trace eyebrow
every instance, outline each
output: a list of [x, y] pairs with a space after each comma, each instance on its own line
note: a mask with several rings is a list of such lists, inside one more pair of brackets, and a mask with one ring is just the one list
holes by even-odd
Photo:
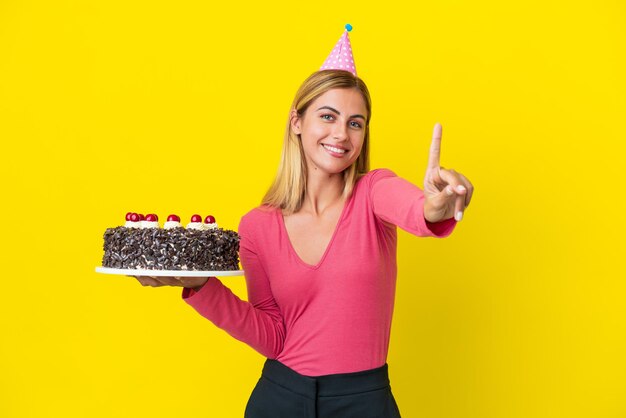
[[[322, 109], [327, 109], [332, 111], [339, 115], [341, 114], [339, 111], [329, 106], [323, 106], [317, 109], [317, 111], [318, 111]], [[352, 118], [361, 118], [365, 121], [366, 120], [364, 116], [359, 114], [349, 116]]]

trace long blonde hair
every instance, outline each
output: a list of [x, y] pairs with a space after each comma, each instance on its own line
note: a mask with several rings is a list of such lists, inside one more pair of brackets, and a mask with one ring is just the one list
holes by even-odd
[[263, 198], [261, 204], [283, 209], [287, 215], [299, 211], [304, 201], [306, 188], [307, 170], [305, 156], [298, 135], [293, 132], [291, 125], [291, 110], [296, 110], [299, 117], [303, 117], [310, 104], [327, 91], [338, 88], [355, 88], [360, 92], [365, 102], [367, 111], [364, 142], [359, 156], [351, 166], [343, 171], [344, 188], [342, 194], [343, 198], [348, 198], [352, 192], [357, 180], [369, 171], [369, 124], [371, 117], [371, 101], [368, 89], [363, 80], [346, 70], [321, 70], [313, 73], [303, 82], [296, 94], [292, 104], [286, 127], [281, 158], [276, 177]]

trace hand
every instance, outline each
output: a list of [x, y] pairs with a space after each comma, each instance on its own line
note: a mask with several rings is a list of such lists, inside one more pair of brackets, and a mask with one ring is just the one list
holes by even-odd
[[473, 192], [474, 188], [472, 184], [466, 177], [452, 169], [445, 169], [440, 166], [440, 154], [442, 130], [441, 124], [437, 123], [434, 128], [432, 141], [430, 149], [429, 159], [424, 181], [424, 193], [425, 197], [424, 208], [424, 216], [427, 221], [432, 222], [438, 222], [454, 217], [457, 221], [461, 220], [466, 207], [469, 205]]
[[134, 277], [144, 286], [158, 287], [163, 286], [177, 286], [191, 288], [197, 291], [208, 281], [209, 277], [181, 277], [159, 276], [130, 276]]

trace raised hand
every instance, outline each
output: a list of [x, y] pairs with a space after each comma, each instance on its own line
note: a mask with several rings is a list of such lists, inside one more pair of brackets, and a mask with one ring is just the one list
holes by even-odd
[[424, 193], [425, 197], [424, 208], [424, 218], [430, 222], [439, 222], [454, 217], [457, 221], [461, 220], [464, 212], [470, 202], [474, 188], [472, 184], [466, 177], [452, 169], [445, 169], [440, 166], [440, 156], [442, 129], [440, 124], [436, 122], [433, 132], [433, 136], [430, 149], [428, 164], [424, 180]]

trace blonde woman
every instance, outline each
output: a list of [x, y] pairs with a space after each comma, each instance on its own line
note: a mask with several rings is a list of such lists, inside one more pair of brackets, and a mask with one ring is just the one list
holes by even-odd
[[202, 315], [235, 338], [247, 344], [267, 358], [259, 379], [245, 408], [245, 418], [309, 417], [376, 418], [401, 416], [389, 382], [387, 358], [394, 302], [397, 268], [396, 257], [397, 227], [421, 237], [447, 237], [452, 231], [471, 200], [473, 187], [468, 179], [454, 170], [439, 165], [441, 126], [435, 125], [423, 190], [387, 169], [369, 170], [369, 125], [372, 113], [370, 95], [364, 82], [349, 70], [319, 70], [307, 78], [296, 93], [288, 119], [280, 164], [276, 177], [261, 203], [242, 217], [239, 225], [241, 262], [247, 283], [248, 301], [241, 300], [216, 278], [189, 278], [137, 277], [143, 285], [158, 286], [165, 285], [184, 286], [182, 298]]

